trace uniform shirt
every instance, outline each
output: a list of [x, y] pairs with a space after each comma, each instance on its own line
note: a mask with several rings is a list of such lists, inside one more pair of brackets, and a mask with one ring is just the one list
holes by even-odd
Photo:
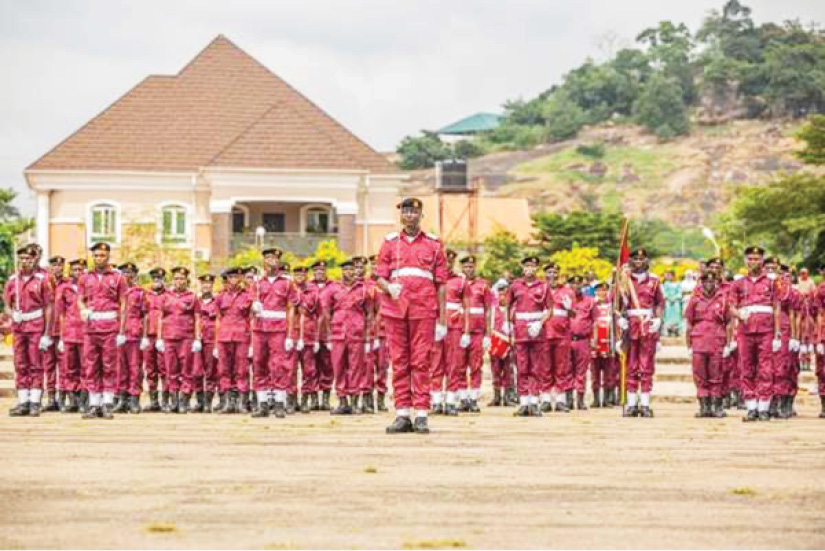
[[162, 314], [161, 309], [167, 291], [164, 287], [159, 290], [161, 291], [149, 290], [146, 295], [148, 312], [147, 313], [148, 317], [147, 332], [149, 336], [153, 337], [157, 336], [159, 323]]
[[102, 333], [119, 332], [120, 328], [119, 313], [120, 305], [124, 298], [128, 288], [122, 274], [108, 267], [104, 272], [94, 271], [84, 274], [79, 281], [78, 297], [82, 299], [90, 312], [114, 312], [118, 314], [112, 319], [94, 320], [90, 317], [86, 322], [86, 333]]
[[550, 312], [550, 316], [545, 324], [545, 332], [547, 339], [562, 339], [569, 338], [570, 334], [570, 314], [564, 309], [563, 302], [563, 298], [568, 297], [572, 303], [575, 301], [575, 293], [569, 286], [564, 285], [554, 288], [548, 287], [549, 291], [546, 300], [546, 308]]
[[467, 282], [463, 275], [459, 274], [451, 273], [444, 284], [446, 326], [450, 329], [463, 330], [464, 324], [464, 312], [463, 303]]
[[54, 293], [48, 277], [43, 271], [33, 273], [27, 276], [22, 276], [18, 273], [11, 276], [4, 287], [4, 302], [10, 310], [18, 310], [24, 314], [42, 310], [42, 314], [38, 318], [11, 324], [14, 332], [30, 334], [37, 333], [45, 333], [45, 310], [48, 305], [52, 304]]
[[[751, 306], [773, 307], [775, 295], [773, 281], [764, 273], [755, 278], [746, 276], [733, 283], [730, 294], [730, 302], [738, 309]], [[747, 321], [740, 324], [739, 330], [747, 334], [774, 332], [773, 313], [752, 312]]]
[[469, 333], [484, 333], [486, 330], [486, 321], [489, 317], [489, 313], [496, 303], [496, 298], [489, 285], [484, 279], [476, 278], [466, 283], [464, 295], [468, 309], [467, 314], [469, 318]]
[[[630, 284], [634, 287], [636, 295], [638, 299], [638, 306], [633, 303], [630, 294], [624, 297], [625, 305], [628, 310], [628, 315], [631, 338], [638, 339], [642, 334], [647, 334], [648, 328], [642, 328], [643, 316], [650, 320], [654, 317], [658, 308], [664, 304], [664, 297], [660, 280], [658, 276], [648, 272], [641, 274], [630, 274], [629, 278]], [[633, 310], [638, 309], [651, 309], [650, 315], [645, 316], [631, 315]]]
[[574, 299], [573, 306], [574, 316], [571, 322], [571, 334], [576, 337], [589, 340], [593, 334], [593, 329], [599, 315], [599, 311], [596, 308], [595, 300], [589, 296], [583, 295], [582, 297]]
[[545, 281], [536, 279], [528, 283], [526, 279], [520, 278], [514, 281], [507, 291], [507, 303], [510, 307], [514, 320], [514, 336], [517, 343], [529, 342], [544, 339], [544, 326], [538, 336], [534, 338], [528, 335], [528, 326], [534, 321], [540, 321], [541, 314], [545, 311], [549, 289]]
[[143, 338], [143, 321], [148, 311], [148, 303], [146, 291], [138, 285], [134, 285], [127, 290], [125, 297], [125, 335], [128, 340], [133, 340]]
[[411, 240], [404, 232], [387, 235], [380, 249], [375, 270], [376, 275], [388, 281], [402, 284], [401, 293], [397, 301], [388, 295], [382, 295], [381, 312], [382, 316], [398, 319], [434, 319], [438, 317], [438, 287], [446, 281], [449, 275], [442, 243], [435, 235], [420, 232]]
[[794, 295], [799, 293], [793, 287], [789, 276], [779, 276], [774, 282], [774, 288], [775, 300], [779, 307], [779, 320], [780, 330], [784, 333], [790, 334], [791, 328], [791, 311], [795, 309], [794, 306], [798, 306], [799, 300]]
[[216, 299], [218, 309], [220, 313], [218, 333], [218, 342], [238, 342], [245, 343], [250, 340], [250, 310], [253, 299], [251, 295], [244, 290], [240, 288], [233, 291], [225, 287], [218, 295]]
[[[59, 338], [60, 334], [60, 329], [56, 312], [56, 304], [54, 304], [55, 310], [52, 315], [51, 326], [49, 332], [49, 336], [55, 338]], [[64, 277], [56, 278], [50, 276], [50, 284], [53, 291], [54, 300], [56, 301], [57, 289], [60, 285], [68, 281], [68, 279]]]
[[356, 281], [350, 286], [340, 284], [324, 294], [322, 300], [322, 306], [331, 318], [331, 341], [363, 342], [367, 337], [366, 317], [367, 313], [373, 306], [372, 298], [369, 293], [365, 284], [361, 281]]
[[[293, 282], [283, 274], [272, 277], [265, 277], [256, 282], [250, 291], [253, 301], [260, 301], [263, 306], [263, 312], [253, 312], [252, 330], [260, 332], [287, 332], [287, 316], [288, 305], [297, 306], [300, 298], [299, 293]], [[278, 317], [265, 317], [270, 315]]]
[[711, 353], [720, 353], [726, 344], [726, 327], [730, 319], [728, 297], [725, 293], [716, 292], [712, 297], [707, 297], [703, 289], [692, 294], [685, 312], [685, 318], [691, 325], [691, 346], [694, 352]]
[[373, 299], [373, 322], [372, 333], [373, 337], [381, 338], [385, 337], [385, 329], [382, 317], [380, 313], [381, 307], [382, 295], [387, 294], [377, 285], [377, 276], [373, 273], [370, 278], [373, 284], [371, 288]]
[[505, 322], [509, 322], [507, 319], [507, 310], [506, 306], [499, 306], [495, 308], [493, 316], [493, 330], [502, 334], [509, 335], [511, 331], [504, 332], [504, 326]]
[[612, 303], [610, 299], [604, 302], [599, 302], [595, 300], [593, 308], [595, 320], [596, 332], [596, 346], [595, 353], [600, 357], [609, 357], [611, 352], [611, 341], [610, 337], [611, 325], [613, 321], [611, 316], [612, 308]]
[[299, 322], [295, 324], [299, 331], [298, 335], [300, 335], [300, 326], [303, 325], [303, 340], [305, 345], [314, 345], [318, 338], [318, 325], [320, 318], [321, 310], [319, 291], [318, 287], [311, 283], [307, 282], [297, 286], [299, 293], [299, 297], [298, 309], [301, 315]]
[[189, 289], [181, 291], [171, 290], [165, 293], [161, 308], [163, 319], [161, 328], [162, 338], [166, 340], [195, 339], [195, 320], [198, 309], [198, 302], [196, 294]]
[[62, 333], [62, 338], [65, 343], [79, 344], [83, 342], [84, 324], [81, 318], [77, 300], [78, 292], [78, 285], [68, 280], [61, 282], [56, 291], [55, 302], [55, 316], [57, 321], [55, 324]]
[[[340, 282], [327, 280], [322, 282], [318, 281], [313, 281], [313, 285], [318, 289], [318, 294], [319, 308], [323, 308], [321, 305], [324, 299], [324, 295], [331, 292], [335, 288], [340, 285]], [[330, 328], [328, 324], [320, 325], [321, 320], [324, 314], [323, 312], [319, 311], [318, 322], [319, 320], [319, 331], [317, 337], [319, 342], [328, 342], [330, 337]]]
[[200, 314], [201, 332], [201, 336], [202, 342], [215, 343], [216, 337], [218, 310], [217, 301], [213, 294], [207, 297], [201, 295], [198, 299], [198, 309]]

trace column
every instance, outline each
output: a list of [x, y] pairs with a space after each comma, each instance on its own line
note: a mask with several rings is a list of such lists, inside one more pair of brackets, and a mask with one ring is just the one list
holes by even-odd
[[37, 191], [37, 198], [36, 221], [36, 241], [43, 249], [43, 259], [46, 260], [51, 256], [50, 245], [50, 191]]

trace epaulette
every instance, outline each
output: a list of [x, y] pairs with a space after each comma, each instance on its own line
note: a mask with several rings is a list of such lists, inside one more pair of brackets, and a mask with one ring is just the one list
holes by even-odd
[[399, 238], [399, 232], [393, 232], [386, 235], [385, 238], [386, 241], [392, 241], [398, 238]]
[[435, 241], [439, 241], [441, 239], [436, 235], [431, 233], [425, 232], [425, 235], [429, 238]]
[[39, 279], [44, 279], [45, 275], [41, 272], [35, 272], [33, 275]]

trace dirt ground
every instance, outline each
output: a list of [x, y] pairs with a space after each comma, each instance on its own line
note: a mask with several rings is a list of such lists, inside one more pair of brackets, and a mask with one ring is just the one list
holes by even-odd
[[655, 404], [656, 419], [621, 419], [617, 409], [555, 414], [539, 419], [513, 419], [510, 409], [488, 408], [481, 415], [431, 419], [432, 435], [384, 435], [391, 414], [344, 418], [318, 413], [262, 421], [240, 416], [144, 414], [87, 422], [76, 416], [49, 414], [36, 419], [12, 419], [4, 415], [12, 400], [3, 400], [0, 421], [0, 548], [467, 548], [825, 548], [825, 425], [812, 401], [800, 408], [801, 417], [791, 421], [742, 424], [738, 415], [722, 420], [695, 420], [691, 404]]

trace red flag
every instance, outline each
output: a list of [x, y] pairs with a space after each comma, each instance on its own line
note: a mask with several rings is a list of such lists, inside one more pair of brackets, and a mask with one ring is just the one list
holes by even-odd
[[625, 218], [622, 222], [620, 237], [620, 245], [616, 268], [620, 269], [622, 265], [626, 264], [629, 260], [630, 253], [629, 242], [629, 221]]

